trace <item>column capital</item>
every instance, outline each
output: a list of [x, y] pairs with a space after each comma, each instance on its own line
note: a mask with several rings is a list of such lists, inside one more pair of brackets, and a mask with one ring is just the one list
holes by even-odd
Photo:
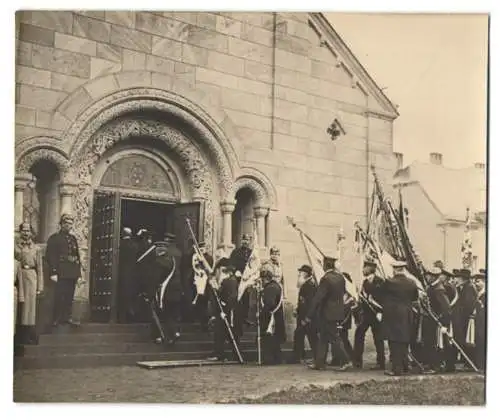
[[23, 191], [28, 187], [28, 183], [33, 180], [33, 178], [32, 174], [28, 173], [19, 173], [15, 175], [15, 191]]
[[68, 182], [64, 182], [59, 185], [60, 196], [72, 196], [77, 188], [77, 184], [76, 183]]
[[258, 207], [254, 207], [254, 214], [256, 218], [262, 218], [267, 216], [269, 212], [269, 207], [264, 207], [260, 206]]
[[236, 203], [235, 201], [234, 201], [227, 200], [220, 203], [221, 210], [223, 214], [231, 213], [234, 211]]

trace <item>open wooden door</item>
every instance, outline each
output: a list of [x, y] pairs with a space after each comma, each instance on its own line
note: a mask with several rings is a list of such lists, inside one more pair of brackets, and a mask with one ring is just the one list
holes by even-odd
[[189, 241], [191, 237], [188, 226], [186, 222], [186, 218], [189, 219], [193, 230], [199, 242], [203, 240], [203, 209], [204, 211], [203, 203], [197, 202], [192, 202], [190, 203], [179, 203], [174, 206], [173, 219], [173, 232], [176, 236], [176, 241], [177, 245], [183, 254], [189, 254], [192, 250], [189, 246]]
[[117, 281], [117, 261], [119, 241], [120, 217], [120, 205], [118, 193], [97, 191], [94, 194], [93, 209], [91, 255], [90, 264], [90, 296], [91, 322], [107, 322], [114, 321], [116, 317]]

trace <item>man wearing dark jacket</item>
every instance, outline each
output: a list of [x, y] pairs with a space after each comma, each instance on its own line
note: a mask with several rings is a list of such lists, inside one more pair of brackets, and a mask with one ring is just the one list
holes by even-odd
[[412, 303], [418, 300], [418, 288], [414, 281], [406, 277], [403, 271], [407, 263], [400, 261], [393, 262], [394, 276], [386, 280], [381, 287], [381, 293], [383, 297], [383, 303], [382, 328], [385, 339], [389, 340], [390, 355], [392, 366], [392, 371], [385, 373], [392, 376], [399, 376], [407, 369], [409, 346], [413, 321]]
[[345, 280], [341, 273], [335, 270], [335, 263], [336, 259], [328, 257], [324, 257], [324, 266], [325, 274], [321, 279], [317, 290], [314, 296], [310, 309], [306, 318], [302, 324], [305, 325], [311, 322], [317, 314], [318, 318], [319, 336], [319, 341], [314, 364], [310, 366], [311, 369], [320, 370], [324, 368], [327, 356], [328, 344], [331, 343], [334, 356], [338, 361], [340, 365], [339, 370], [345, 370], [349, 367], [348, 358], [342, 343], [339, 333], [339, 324], [344, 320], [344, 295], [346, 291], [345, 284]]
[[365, 278], [362, 286], [360, 304], [361, 311], [360, 316], [360, 321], [356, 328], [354, 338], [353, 363], [355, 367], [362, 368], [363, 364], [363, 359], [365, 336], [368, 329], [371, 329], [372, 334], [376, 350], [377, 358], [376, 356], [377, 363], [374, 369], [381, 370], [385, 370], [385, 353], [384, 342], [381, 333], [381, 317], [382, 309], [381, 302], [384, 296], [381, 296], [381, 288], [384, 280], [375, 274], [377, 266], [376, 262], [370, 259], [366, 259], [363, 264], [363, 274]]
[[73, 299], [76, 285], [81, 276], [81, 264], [78, 245], [76, 237], [70, 233], [73, 225], [73, 217], [68, 214], [62, 214], [60, 221], [60, 231], [50, 236], [47, 243], [46, 254], [46, 258], [49, 270], [50, 280], [55, 282], [55, 291], [53, 321], [54, 326], [65, 323], [74, 324], [71, 318]]
[[297, 325], [294, 334], [294, 357], [293, 362], [299, 362], [305, 359], [304, 339], [307, 336], [313, 355], [316, 355], [318, 336], [316, 320], [314, 320], [303, 327], [302, 322], [306, 317], [310, 308], [312, 301], [317, 289], [317, 285], [312, 272], [312, 268], [308, 265], [304, 265], [299, 268], [298, 273], [299, 278], [298, 281], [299, 291], [298, 302], [296, 312]]
[[435, 320], [424, 312], [422, 331], [424, 346], [424, 350], [423, 354], [425, 358], [424, 362], [430, 370], [429, 373], [435, 373], [440, 371], [442, 362], [447, 352], [445, 351], [446, 343], [446, 332], [449, 328], [451, 320], [451, 307], [443, 282], [442, 271], [436, 267], [429, 269], [426, 275], [429, 286], [427, 292], [430, 308], [437, 317], [443, 328], [438, 325]]
[[260, 273], [261, 283], [262, 281], [261, 301], [257, 304], [261, 304], [260, 317], [260, 331], [262, 343], [262, 363], [266, 365], [279, 364], [282, 362], [281, 351], [281, 345], [285, 340], [285, 329], [283, 309], [283, 291], [278, 279], [274, 278], [273, 273], [264, 267]]
[[[227, 326], [222, 316], [226, 318], [231, 329], [234, 318], [234, 312], [237, 304], [238, 286], [238, 281], [234, 274], [235, 269], [227, 258], [223, 258], [216, 263], [215, 278], [211, 279], [210, 283], [207, 287], [206, 293], [209, 294], [210, 306], [212, 310], [212, 314], [214, 333], [214, 349], [213, 354], [207, 359], [214, 361], [221, 361], [225, 360], [224, 350], [225, 342], [230, 340], [230, 337]], [[223, 316], [216, 300], [215, 294], [216, 292], [223, 309]]]

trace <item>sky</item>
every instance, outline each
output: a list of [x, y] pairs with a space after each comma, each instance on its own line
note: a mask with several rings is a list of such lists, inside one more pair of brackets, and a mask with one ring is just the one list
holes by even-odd
[[325, 13], [332, 25], [371, 76], [388, 97], [398, 108], [400, 115], [394, 122], [394, 151], [403, 153], [405, 166], [415, 160], [427, 162], [431, 152], [443, 153], [443, 165], [456, 168], [471, 166], [476, 162], [486, 162], [487, 104], [487, 63], [488, 15], [454, 14], [369, 14]]

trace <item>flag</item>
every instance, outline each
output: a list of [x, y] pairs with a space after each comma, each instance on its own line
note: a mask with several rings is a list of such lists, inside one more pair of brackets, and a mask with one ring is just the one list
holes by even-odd
[[472, 253], [472, 238], [471, 221], [470, 210], [471, 209], [467, 208], [466, 213], [464, 236], [462, 245], [461, 249], [462, 259], [462, 264], [463, 268], [472, 269], [473, 262]]
[[246, 265], [239, 285], [238, 292], [238, 301], [241, 300], [245, 290], [249, 287], [254, 286], [256, 282], [260, 277], [261, 260], [259, 254], [259, 249], [257, 237], [257, 231], [254, 225], [254, 238], [252, 251]]

